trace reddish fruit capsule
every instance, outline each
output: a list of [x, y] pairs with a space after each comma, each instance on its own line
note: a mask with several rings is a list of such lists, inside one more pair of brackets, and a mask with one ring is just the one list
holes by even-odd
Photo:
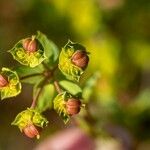
[[68, 114], [72, 116], [73, 115], [78, 114], [80, 111], [80, 107], [74, 108], [72, 108], [68, 107], [67, 110]]
[[34, 52], [37, 51], [37, 41], [35, 39], [33, 40], [29, 38], [27, 40], [26, 38], [23, 42], [23, 47], [26, 51], [30, 52]]
[[39, 132], [37, 128], [37, 126], [36, 128], [33, 124], [29, 124], [31, 125], [26, 126], [23, 130], [26, 136], [30, 138], [34, 138], [35, 136], [39, 137]]
[[89, 60], [89, 58], [86, 52], [84, 51], [78, 50], [73, 54], [72, 59], [73, 64], [83, 69], [85, 69], [87, 67]]
[[5, 87], [8, 83], [7, 79], [3, 76], [1, 74], [0, 77], [0, 87]]
[[66, 108], [69, 115], [74, 115], [79, 113], [80, 112], [80, 108], [81, 104], [80, 100], [73, 98], [69, 99], [66, 103]]

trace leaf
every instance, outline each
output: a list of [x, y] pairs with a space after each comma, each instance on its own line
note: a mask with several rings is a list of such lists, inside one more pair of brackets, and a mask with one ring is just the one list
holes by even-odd
[[26, 79], [22, 80], [20, 80], [24, 83], [32, 84], [33, 85], [37, 83], [37, 81], [40, 81], [44, 79], [44, 76], [40, 75], [32, 77], [30, 77]]
[[50, 40], [47, 38], [47, 36], [42, 33], [38, 31], [37, 34], [37, 39], [39, 40], [43, 47], [45, 51], [45, 54], [47, 58], [44, 62], [45, 62], [50, 65], [54, 63], [57, 59], [59, 55], [59, 51], [57, 46]]
[[84, 100], [85, 103], [86, 101], [86, 104], [89, 100], [92, 94], [94, 86], [95, 86], [97, 82], [100, 77], [100, 73], [99, 72], [95, 72], [87, 81], [84, 86], [82, 96]]
[[38, 43], [38, 47], [39, 49], [35, 52], [31, 53], [27, 53], [25, 49], [24, 51], [23, 45], [23, 43], [22, 45], [24, 39], [21, 40], [10, 50], [9, 51], [12, 55], [15, 60], [16, 60], [23, 65], [28, 66], [33, 68], [34, 67], [38, 65], [43, 61], [46, 59], [45, 52], [45, 50], [43, 46], [38, 39], [38, 36], [39, 32], [38, 34], [33, 36], [37, 41]]
[[75, 96], [77, 95], [81, 95], [82, 91], [82, 89], [76, 84], [72, 82], [65, 80], [63, 80], [58, 83], [66, 90], [70, 93]]
[[53, 105], [52, 101], [54, 97], [55, 90], [53, 85], [51, 84], [47, 84], [49, 85], [45, 85], [42, 90], [42, 92], [41, 92], [39, 97], [38, 100], [36, 108], [39, 112], [42, 112], [49, 108], [52, 108], [52, 103]]
[[70, 117], [67, 112], [66, 108], [65, 103], [67, 99], [66, 98], [70, 96], [67, 92], [63, 92], [63, 93], [58, 94], [55, 98], [53, 102], [54, 104], [54, 109], [59, 115], [63, 120], [65, 124], [69, 121]]
[[13, 69], [16, 70], [16, 71], [20, 77], [32, 74], [38, 73], [42, 73], [44, 70], [44, 68], [42, 64], [37, 66], [33, 68], [32, 68], [25, 66], [18, 66]]
[[[36, 84], [38, 80], [39, 81], [41, 80], [45, 77], [41, 74], [44, 72], [44, 68], [43, 65], [39, 65], [37, 66], [33, 68], [32, 68], [25, 66], [20, 66], [15, 68], [15, 69], [17, 72], [21, 80], [21, 82], [32, 84]], [[29, 78], [24, 78], [24, 77], [28, 77]]]
[[8, 78], [8, 83], [9, 83], [6, 87], [2, 87], [0, 90], [1, 94], [1, 100], [4, 100], [2, 99], [13, 97], [18, 95], [21, 91], [21, 84], [19, 80], [19, 78], [16, 72], [11, 70], [7, 68], [2, 68], [2, 70], [1, 74], [2, 74]]
[[80, 78], [80, 77], [83, 73], [85, 71], [81, 70], [83, 69], [76, 66], [71, 62], [71, 58], [74, 53], [77, 49], [74, 49], [74, 47], [76, 48], [75, 46], [76, 44], [69, 45], [73, 42], [70, 43], [70, 40], [67, 45], [63, 48], [62, 49], [62, 50], [59, 57], [59, 62], [58, 66], [61, 71], [66, 77], [67, 79], [71, 80], [76, 81], [78, 82]]

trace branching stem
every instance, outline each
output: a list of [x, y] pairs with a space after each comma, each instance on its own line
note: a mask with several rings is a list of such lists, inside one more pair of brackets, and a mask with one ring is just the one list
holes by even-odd
[[30, 108], [35, 108], [36, 107], [37, 101], [39, 97], [43, 90], [45, 83], [46, 85], [47, 80], [46, 76], [45, 79], [44, 79], [42, 84], [40, 88], [37, 90], [36, 94], [33, 98], [33, 100]]
[[[33, 100], [30, 108], [35, 108], [39, 97], [42, 92], [43, 89], [45, 84], [49, 81], [49, 79], [53, 78], [54, 77], [54, 73], [58, 67], [59, 66], [54, 67], [51, 71], [49, 68], [47, 68], [46, 64], [42, 64], [45, 66], [45, 71], [42, 73], [30, 74], [32, 75], [25, 76], [21, 78], [22, 80], [30, 77], [42, 75], [45, 77], [43, 82], [41, 86], [36, 92], [36, 94], [33, 98]], [[57, 88], [57, 92], [61, 93], [62, 90], [61, 89], [57, 81], [54, 81], [55, 88], [56, 86]]]

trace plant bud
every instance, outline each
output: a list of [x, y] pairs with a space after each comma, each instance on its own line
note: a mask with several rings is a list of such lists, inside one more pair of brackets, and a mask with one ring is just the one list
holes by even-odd
[[23, 130], [26, 136], [30, 138], [34, 138], [36, 136], [38, 139], [40, 135], [39, 136], [39, 132], [37, 128], [38, 127], [36, 127], [32, 124], [28, 125], [23, 129]]
[[80, 108], [81, 104], [80, 100], [74, 98], [70, 98], [66, 103], [67, 113], [70, 115], [74, 115], [79, 113], [80, 112]]
[[89, 58], [86, 52], [85, 51], [77, 50], [73, 55], [71, 61], [72, 59], [72, 63], [77, 66], [83, 69], [85, 69], [87, 67], [89, 60]]
[[1, 74], [0, 77], [0, 87], [5, 87], [8, 83], [8, 82], [5, 78], [5, 76], [4, 78]]
[[34, 38], [33, 40], [29, 38], [27, 40], [26, 38], [23, 42], [23, 48], [27, 51], [31, 53], [35, 52], [36, 50], [37, 52], [37, 42]]

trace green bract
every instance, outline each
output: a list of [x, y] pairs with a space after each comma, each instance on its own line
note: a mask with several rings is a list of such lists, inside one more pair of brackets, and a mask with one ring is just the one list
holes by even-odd
[[70, 80], [77, 81], [79, 81], [80, 77], [83, 73], [84, 71], [83, 69], [76, 66], [71, 62], [71, 59], [73, 55], [76, 52], [74, 51], [81, 50], [85, 51], [85, 49], [82, 45], [68, 41], [68, 42], [62, 50], [59, 57], [59, 68], [64, 75]]
[[13, 97], [17, 95], [21, 92], [21, 84], [19, 80], [19, 78], [16, 72], [11, 70], [7, 68], [2, 68], [1, 74], [7, 77], [8, 81], [8, 85], [4, 87], [0, 88], [1, 96], [2, 101], [3, 99]]
[[[36, 109], [40, 112], [42, 112], [46, 110], [47, 109], [48, 109], [52, 108], [53, 102], [52, 104], [53, 97], [54, 99], [55, 90], [53, 85], [52, 84], [48, 84], [44, 86], [41, 92], [37, 102]], [[36, 85], [35, 84], [34, 91], [34, 95], [36, 95], [36, 91], [37, 93], [39, 87]]]
[[67, 112], [65, 102], [66, 104], [67, 99], [72, 96], [70, 94], [66, 92], [61, 92], [63, 93], [58, 94], [55, 98], [53, 102], [54, 102], [54, 108], [59, 115], [60, 116], [61, 116], [65, 124], [66, 123], [69, 121], [70, 117]]
[[41, 32], [37, 32], [37, 34], [33, 36], [32, 37], [37, 41], [38, 45], [38, 50], [36, 52], [28, 53], [27, 53], [25, 49], [24, 51], [23, 45], [23, 41], [24, 39], [21, 40], [10, 50], [9, 51], [12, 55], [15, 60], [16, 60], [23, 65], [30, 66], [30, 67], [34, 67], [38, 65], [43, 61], [46, 59], [44, 47], [44, 45], [40, 42], [39, 37], [41, 37], [43, 34]]
[[14, 125], [18, 126], [21, 131], [28, 125], [30, 124], [34, 124], [34, 125], [42, 128], [46, 126], [47, 126], [48, 122], [47, 119], [42, 116], [37, 110], [29, 108], [26, 109], [28, 110], [25, 110], [18, 114], [15, 119], [12, 123], [12, 125]]
[[39, 41], [44, 48], [45, 56], [46, 54], [47, 59], [44, 60], [45, 63], [49, 65], [47, 66], [51, 66], [57, 61], [59, 54], [59, 50], [57, 46], [52, 41], [48, 39], [46, 35], [38, 31], [37, 33], [38, 33], [37, 37]]
[[79, 96], [82, 95], [82, 90], [79, 85], [76, 85], [78, 84], [71, 82], [73, 81], [62, 80], [58, 82], [60, 83], [58, 84], [62, 85], [60, 86], [71, 94], [75, 96]]

